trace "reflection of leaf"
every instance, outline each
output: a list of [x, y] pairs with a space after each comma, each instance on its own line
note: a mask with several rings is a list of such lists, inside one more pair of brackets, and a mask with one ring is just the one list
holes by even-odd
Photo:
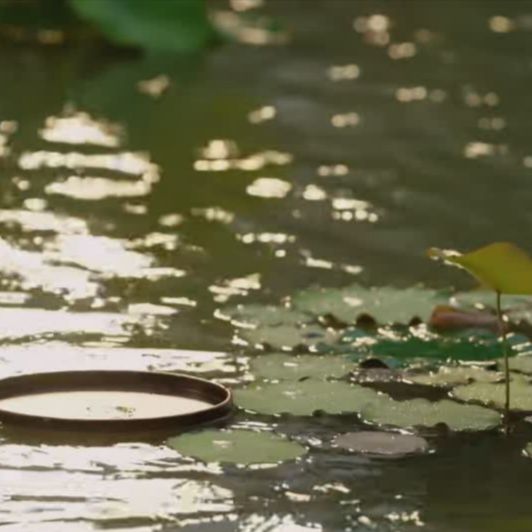
[[341, 377], [349, 372], [352, 367], [352, 363], [342, 357], [307, 355], [296, 356], [283, 354], [267, 354], [260, 355], [251, 361], [250, 368], [254, 375], [260, 378], [274, 380], [298, 380], [302, 378], [309, 377], [323, 379], [330, 377]]
[[442, 259], [447, 262], [463, 267], [483, 284], [502, 294], [532, 294], [532, 259], [522, 250], [511, 243], [502, 242], [492, 244], [477, 250], [465, 254], [433, 248], [428, 251], [429, 256]]
[[168, 445], [183, 455], [197, 458], [205, 462], [224, 462], [242, 464], [276, 464], [283, 461], [296, 459], [306, 453], [306, 449], [299, 444], [271, 433], [262, 433], [243, 430], [225, 431], [207, 430], [201, 432], [182, 435], [168, 439]]
[[433, 427], [439, 424], [445, 424], [449, 429], [457, 431], [488, 430], [498, 426], [502, 417], [496, 412], [480, 406], [472, 405], [465, 405], [447, 400], [432, 402], [422, 398], [405, 401], [395, 401], [386, 396], [377, 401], [369, 404], [361, 413], [364, 420], [381, 425], [387, 425], [405, 428], [411, 428], [417, 426]]
[[317, 411], [324, 411], [331, 414], [338, 414], [346, 412], [359, 412], [369, 403], [378, 399], [381, 395], [372, 389], [337, 381], [331, 382], [315, 380], [308, 380], [300, 382], [284, 382], [277, 384], [258, 385], [245, 389], [235, 391], [235, 397], [237, 404], [241, 407], [255, 412], [267, 414], [280, 414], [285, 413], [304, 416], [311, 415]]
[[184, 51], [198, 49], [206, 45], [213, 35], [214, 31], [209, 21], [205, 3], [201, 0], [156, 1], [138, 0], [69, 0], [71, 5], [81, 17], [96, 24], [104, 35], [111, 41], [119, 45], [134, 46], [140, 46], [146, 49], [157, 50]]

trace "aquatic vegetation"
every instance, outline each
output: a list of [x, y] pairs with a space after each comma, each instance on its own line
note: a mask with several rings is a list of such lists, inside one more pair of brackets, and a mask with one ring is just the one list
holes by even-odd
[[496, 293], [496, 305], [503, 346], [505, 379], [505, 410], [506, 430], [509, 431], [510, 396], [511, 381], [510, 377], [509, 354], [510, 348], [508, 344], [506, 328], [501, 306], [501, 295], [505, 294], [532, 295], [532, 259], [522, 250], [513, 244], [503, 242], [492, 244], [466, 254], [460, 254], [454, 251], [432, 248], [428, 250], [428, 254], [433, 258], [441, 259], [448, 263], [464, 268], [481, 282]]
[[[243, 14], [233, 10], [210, 9], [206, 0], [188, 0], [152, 2], [141, 0], [72, 0], [48, 2], [44, 4], [38, 0], [27, 0], [23, 2], [4, 1], [0, 3], [0, 29], [4, 37], [47, 45], [57, 45], [69, 41], [79, 41], [103, 37], [107, 42], [120, 47], [138, 48], [151, 52], [194, 52], [226, 39], [254, 45], [283, 44], [287, 42], [287, 36], [273, 19], [251, 13]], [[158, 96], [157, 90], [149, 92]]]
[[362, 417], [367, 421], [381, 425], [392, 426], [407, 429], [418, 427], [435, 427], [439, 425], [444, 425], [454, 431], [481, 431], [495, 428], [501, 424], [501, 417], [498, 412], [476, 405], [467, 405], [448, 400], [433, 402], [420, 398], [403, 401], [396, 401], [383, 395], [379, 400], [369, 404], [362, 410]]
[[354, 452], [375, 456], [394, 457], [400, 457], [420, 453], [426, 453], [429, 449], [429, 445], [426, 439], [412, 434], [402, 434], [389, 432], [373, 431], [371, 432], [361, 431], [359, 432], [347, 433], [339, 435], [333, 442], [336, 447]]
[[250, 361], [250, 369], [255, 377], [268, 380], [286, 380], [295, 381], [308, 378], [322, 379], [323, 380], [332, 377], [338, 378], [347, 374], [352, 369], [353, 364], [347, 357], [339, 356], [295, 355], [281, 354], [268, 354], [264, 355], [260, 355]]
[[407, 380], [415, 383], [432, 386], [451, 387], [463, 384], [468, 384], [472, 382], [477, 382], [488, 383], [501, 381], [503, 375], [499, 372], [486, 369], [482, 367], [468, 366], [440, 366], [437, 371], [432, 371], [425, 373], [406, 375]]
[[408, 323], [416, 317], [426, 321], [436, 305], [446, 301], [443, 295], [435, 291], [420, 287], [413, 287], [401, 289], [386, 287], [366, 288], [356, 284], [341, 288], [311, 288], [294, 296], [292, 302], [294, 308], [308, 313], [315, 316], [319, 315], [332, 314], [339, 319], [352, 324], [361, 313], [372, 316], [379, 323]]
[[208, 18], [206, 2], [199, 0], [181, 0], [177, 2], [147, 2], [140, 0], [70, 0], [70, 4], [79, 16], [95, 24], [105, 37], [117, 45], [138, 46], [146, 49], [179, 51], [200, 49], [210, 42], [214, 37], [216, 33]]
[[379, 399], [381, 394], [372, 389], [339, 381], [327, 381], [310, 379], [302, 381], [286, 381], [273, 384], [263, 383], [235, 390], [234, 394], [237, 406], [253, 412], [270, 415], [290, 414], [297, 416], [310, 416], [319, 411], [334, 414], [361, 412], [369, 404]]
[[299, 458], [306, 454], [306, 448], [298, 443], [270, 432], [261, 432], [239, 429], [234, 430], [205, 430], [200, 432], [185, 434], [171, 438], [166, 442], [169, 446], [185, 456], [190, 456], [209, 463], [232, 463], [242, 465], [267, 464], [276, 465], [282, 462]]
[[[452, 391], [452, 396], [460, 400], [469, 402], [470, 401], [478, 402], [499, 408], [506, 408], [506, 383], [497, 383], [478, 382], [456, 387]], [[525, 411], [532, 412], [532, 386], [529, 378], [518, 374], [512, 373], [510, 377], [512, 395], [511, 408], [512, 411]]]

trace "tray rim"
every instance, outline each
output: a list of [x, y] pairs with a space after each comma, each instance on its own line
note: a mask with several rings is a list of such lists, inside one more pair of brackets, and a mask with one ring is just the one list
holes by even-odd
[[[34, 373], [24, 373], [0, 379], [0, 400], [51, 392], [86, 391], [96, 390], [121, 391], [145, 391], [149, 394], [149, 389], [135, 388], [134, 382], [149, 379], [152, 387], [159, 381], [191, 384], [190, 390], [196, 386], [197, 394], [161, 393], [159, 395], [172, 395], [181, 397], [200, 398], [212, 406], [196, 412], [147, 418], [125, 419], [99, 419], [63, 418], [14, 412], [0, 408], [0, 422], [37, 428], [105, 432], [139, 431], [160, 429], [191, 430], [206, 424], [217, 422], [229, 417], [233, 409], [233, 395], [230, 389], [215, 381], [180, 373], [157, 371], [98, 369], [84, 370], [50, 371]], [[78, 380], [99, 378], [112, 379], [115, 376], [118, 381], [116, 387], [90, 384], [81, 387], [77, 384]], [[128, 386], [120, 385], [120, 378], [128, 380]], [[210, 400], [206, 396], [209, 388], [212, 394]], [[74, 384], [68, 382], [68, 378], [77, 380]]]

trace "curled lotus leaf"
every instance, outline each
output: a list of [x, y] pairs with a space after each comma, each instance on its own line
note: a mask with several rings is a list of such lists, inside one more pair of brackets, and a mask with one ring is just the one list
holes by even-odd
[[484, 285], [501, 294], [514, 294], [519, 295], [532, 294], [532, 260], [527, 253], [514, 244], [507, 242], [497, 242], [476, 250], [463, 254], [454, 251], [431, 248], [427, 252], [430, 257], [440, 259], [446, 262], [463, 268], [476, 278]]

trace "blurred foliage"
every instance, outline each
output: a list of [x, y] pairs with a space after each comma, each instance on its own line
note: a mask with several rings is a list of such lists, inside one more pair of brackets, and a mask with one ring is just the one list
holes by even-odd
[[118, 45], [135, 46], [153, 50], [187, 51], [202, 48], [214, 38], [215, 31], [209, 20], [204, 0], [159, 0], [155, 1], [139, 0], [68, 0], [71, 6], [80, 17], [96, 25], [108, 40]]
[[15, 41], [35, 41], [45, 44], [50, 44], [51, 32], [56, 32], [56, 42], [61, 42], [75, 32], [78, 38], [96, 29], [106, 40], [115, 45], [141, 48], [145, 50], [184, 52], [203, 48], [216, 38], [217, 32], [208, 15], [207, 7], [204, 0], [50, 0], [0, 0], [0, 24], [3, 35]]

